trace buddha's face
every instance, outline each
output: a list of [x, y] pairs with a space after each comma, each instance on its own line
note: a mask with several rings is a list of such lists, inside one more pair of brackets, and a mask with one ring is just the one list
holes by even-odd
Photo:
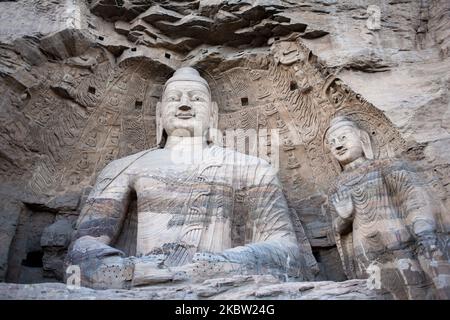
[[349, 126], [345, 126], [339, 127], [332, 131], [328, 133], [327, 141], [331, 151], [334, 157], [338, 160], [341, 165], [346, 165], [363, 156], [364, 156], [363, 148], [358, 129], [348, 125]]
[[204, 135], [210, 126], [212, 117], [212, 110], [210, 93], [206, 87], [201, 82], [180, 80], [169, 83], [166, 87], [162, 97], [161, 106], [162, 125], [168, 135], [183, 136], [195, 136]]

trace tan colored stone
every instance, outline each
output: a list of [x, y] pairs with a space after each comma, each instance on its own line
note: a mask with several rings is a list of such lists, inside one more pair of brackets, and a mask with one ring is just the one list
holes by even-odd
[[[413, 162], [431, 190], [436, 203], [442, 202], [442, 220], [449, 221], [450, 193], [450, 163], [448, 157], [449, 99], [448, 92], [449, 36], [448, 1], [380, 1], [380, 26], [370, 6], [374, 1], [266, 1], [246, 0], [234, 5], [225, 5], [222, 0], [164, 2], [164, 10], [158, 10], [158, 3], [124, 0], [122, 7], [115, 1], [65, 1], [19, 0], [0, 2], [0, 91], [2, 95], [1, 122], [0, 193], [5, 200], [25, 203], [29, 214], [48, 216], [76, 219], [100, 171], [110, 162], [150, 148], [156, 144], [156, 106], [161, 96], [163, 84], [175, 70], [182, 66], [192, 66], [198, 69], [210, 84], [213, 97], [219, 107], [219, 128], [262, 129], [291, 129], [281, 135], [280, 178], [300, 247], [307, 237], [321, 268], [319, 279], [343, 280], [332, 229], [326, 190], [340, 171], [329, 152], [323, 150], [322, 136], [332, 116], [338, 111], [352, 113], [372, 138], [375, 159], [400, 155]], [[116, 246], [127, 255], [136, 249], [137, 229], [137, 201], [132, 199]], [[28, 273], [20, 266], [27, 253], [23, 230], [31, 228], [30, 243], [35, 246], [46, 220], [42, 218], [39, 223], [16, 230], [19, 240], [12, 250], [16, 253], [7, 263], [20, 273]], [[235, 216], [237, 242], [241, 241], [245, 224], [245, 215]], [[0, 215], [8, 232], [12, 232], [8, 210], [4, 210]], [[52, 202], [69, 194], [72, 199], [70, 205]], [[275, 153], [268, 140], [267, 154]], [[147, 22], [137, 17], [147, 12]], [[38, 267], [29, 274], [43, 273]], [[40, 276], [32, 281], [43, 281]]]

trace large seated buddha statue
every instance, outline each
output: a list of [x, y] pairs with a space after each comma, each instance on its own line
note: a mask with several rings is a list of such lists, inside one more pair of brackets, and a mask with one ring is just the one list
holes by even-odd
[[[80, 215], [67, 258], [67, 264], [80, 266], [81, 273], [81, 285], [97, 288], [121, 288], [173, 281], [194, 281], [222, 275], [245, 274], [271, 274], [286, 278], [307, 279], [315, 262], [308, 244], [299, 246], [282, 189], [275, 170], [264, 160], [218, 146], [210, 141], [210, 132], [217, 127], [218, 111], [216, 103], [212, 102], [210, 89], [207, 82], [194, 68], [178, 69], [165, 85], [161, 100], [157, 107], [157, 139], [160, 147], [148, 150], [111, 162], [101, 172]], [[123, 226], [132, 192], [137, 196], [137, 238], [136, 255], [128, 257], [114, 246]], [[236, 245], [233, 229], [233, 218], [238, 209], [246, 218], [243, 242]], [[239, 207], [236, 204], [236, 194], [241, 194]]]

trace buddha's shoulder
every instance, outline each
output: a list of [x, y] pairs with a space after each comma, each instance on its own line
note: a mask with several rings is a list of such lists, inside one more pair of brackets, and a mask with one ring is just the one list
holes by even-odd
[[114, 160], [107, 164], [103, 170], [102, 169], [101, 175], [106, 176], [119, 174], [131, 168], [134, 163], [140, 159], [152, 154], [150, 153], [159, 149], [158, 147], [155, 147], [130, 155]]
[[212, 154], [217, 157], [219, 156], [223, 156], [224, 161], [232, 163], [236, 165], [244, 166], [246, 165], [253, 166], [257, 166], [263, 168], [270, 168], [271, 166], [267, 161], [259, 157], [245, 154], [229, 148], [225, 148], [216, 146], [210, 148]]
[[402, 183], [417, 183], [421, 184], [427, 179], [419, 167], [415, 163], [408, 161], [404, 159], [392, 159], [389, 165], [384, 166], [383, 173], [385, 177], [389, 177], [395, 181], [402, 181]]
[[375, 160], [374, 163], [377, 167], [381, 169], [385, 174], [401, 172], [412, 173], [416, 173], [417, 169], [412, 163], [404, 159], [398, 158], [386, 158], [388, 159], [383, 159]]
[[357, 181], [362, 182], [365, 176], [368, 179], [370, 173], [377, 173], [384, 177], [396, 177], [400, 175], [407, 176], [415, 176], [418, 170], [409, 162], [400, 158], [383, 158], [381, 159], [374, 159], [368, 160], [357, 168], [350, 171], [341, 173], [332, 181], [331, 181], [328, 193], [332, 194], [336, 192], [344, 185]]

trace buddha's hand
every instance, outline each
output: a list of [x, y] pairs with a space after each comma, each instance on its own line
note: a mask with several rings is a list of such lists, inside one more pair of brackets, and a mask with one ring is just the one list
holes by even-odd
[[77, 239], [73, 244], [68, 254], [68, 262], [74, 265], [77, 265], [86, 262], [91, 262], [95, 260], [100, 260], [105, 257], [117, 256], [121, 257], [125, 256], [123, 252], [110, 246], [106, 244], [107, 242], [103, 236], [99, 237], [88, 236], [84, 236]]
[[133, 286], [151, 285], [175, 281], [179, 281], [183, 280], [187, 278], [183, 271], [176, 267], [171, 268], [164, 265], [165, 255], [148, 255], [138, 258], [134, 258], [134, 271], [132, 283]]
[[196, 253], [190, 263], [179, 266], [170, 266], [165, 264], [165, 255], [151, 255], [139, 258], [136, 258], [134, 267], [133, 286], [138, 286], [147, 285], [170, 282], [191, 281], [202, 281], [212, 276], [220, 274], [223, 270], [227, 270], [221, 265], [227, 261], [219, 255], [207, 253]]
[[197, 252], [193, 257], [192, 262], [196, 263], [199, 262], [212, 262], [210, 263], [228, 262], [228, 258], [227, 260], [222, 254], [211, 253], [207, 252]]
[[352, 199], [350, 194], [346, 192], [337, 192], [331, 196], [331, 202], [335, 209], [337, 213], [342, 219], [347, 220], [351, 220], [353, 217], [354, 211], [354, 207]]
[[226, 271], [226, 265], [228, 261], [225, 257], [220, 254], [211, 253], [205, 252], [200, 252], [195, 254], [192, 260], [194, 267], [194, 275], [200, 278], [206, 278], [219, 275]]
[[127, 288], [132, 275], [133, 266], [131, 262], [123, 258], [124, 253], [106, 244], [102, 237], [83, 236], [76, 240], [68, 254], [66, 263], [68, 267], [78, 266], [80, 273], [80, 281], [81, 285], [96, 289], [117, 288]]
[[214, 253], [203, 252], [199, 253], [196, 253], [193, 258], [191, 263], [185, 265], [177, 268], [178, 274], [180, 275], [184, 274], [189, 280], [198, 281], [203, 281], [212, 277], [220, 277], [226, 275], [232, 274], [238, 267], [236, 263], [231, 262], [223, 255], [219, 253]]

